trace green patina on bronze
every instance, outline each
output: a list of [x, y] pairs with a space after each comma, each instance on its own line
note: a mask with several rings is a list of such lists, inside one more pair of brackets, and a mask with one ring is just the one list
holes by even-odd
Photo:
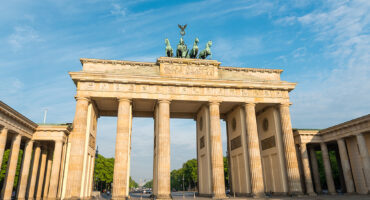
[[[183, 25], [184, 26], [179, 25], [181, 37], [179, 42], [177, 46], [176, 55], [177, 58], [189, 58], [196, 59], [199, 50], [198, 45], [199, 41], [198, 37], [196, 38], [195, 38], [192, 49], [189, 51], [185, 42], [183, 38], [185, 34], [185, 29], [187, 26], [187, 24]], [[208, 41], [206, 45], [206, 48], [200, 52], [198, 58], [201, 59], [206, 59], [209, 55], [211, 59], [212, 54], [211, 51], [212, 41]], [[165, 40], [166, 48], [165, 47], [166, 56], [168, 57], [173, 57], [173, 50], [167, 37]]]
[[212, 55], [210, 47], [212, 46], [212, 41], [208, 41], [206, 45], [206, 48], [199, 53], [199, 58], [202, 59], [206, 59], [208, 55], [209, 56], [213, 56]]

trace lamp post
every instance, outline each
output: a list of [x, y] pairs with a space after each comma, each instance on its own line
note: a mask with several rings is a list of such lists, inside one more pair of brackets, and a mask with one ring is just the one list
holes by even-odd
[[182, 178], [183, 182], [183, 191], [185, 191], [184, 180], [184, 173], [183, 175], [183, 180]]

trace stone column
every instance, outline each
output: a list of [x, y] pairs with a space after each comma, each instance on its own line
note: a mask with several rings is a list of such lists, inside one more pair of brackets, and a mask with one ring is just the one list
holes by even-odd
[[[50, 182], [51, 169], [53, 160], [53, 151], [49, 148], [47, 157], [47, 161], [46, 172], [45, 181], [42, 197], [46, 199], [46, 198], [48, 195], [49, 186]], [[55, 178], [57, 177], [53, 177], [53, 179]]]
[[322, 189], [320, 179], [318, 164], [316, 154], [314, 147], [310, 147], [312, 148], [309, 148], [310, 153], [310, 157], [312, 168], [313, 178], [315, 186], [316, 192], [318, 193], [322, 193]]
[[[57, 195], [57, 198], [61, 198], [62, 189], [63, 183], [63, 179], [65, 174], [66, 158], [66, 154], [67, 146], [66, 142], [63, 146], [62, 151], [62, 156], [60, 168], [59, 179]], [[49, 193], [50, 195], [50, 190]]]
[[334, 194], [336, 193], [335, 186], [332, 174], [332, 172], [329, 155], [326, 143], [322, 142], [323, 143], [320, 143], [322, 154], [323, 161], [324, 165], [325, 173], [326, 180], [329, 194]]
[[4, 127], [1, 131], [0, 134], [0, 170], [1, 168], [2, 162], [5, 149], [6, 145], [8, 130], [8, 129]]
[[158, 157], [157, 168], [158, 173], [157, 176], [158, 181], [157, 190], [157, 199], [171, 199], [170, 188], [170, 100], [160, 99], [158, 102], [158, 113], [159, 111], [158, 118], [158, 137], [157, 141], [158, 141], [156, 148], [157, 148], [157, 159]]
[[309, 162], [307, 148], [306, 143], [302, 143], [300, 147], [302, 163], [303, 163], [303, 167], [305, 182], [307, 193], [307, 194], [311, 195], [315, 195], [313, 187], [312, 179], [311, 174]]
[[211, 155], [212, 180], [213, 192], [213, 198], [219, 199], [226, 197], [225, 190], [224, 173], [223, 158], [222, 145], [221, 134], [220, 121], [219, 102], [209, 102], [210, 122], [210, 133]]
[[94, 159], [95, 161], [94, 155], [91, 155], [90, 164], [90, 170], [88, 186], [87, 196], [91, 196], [91, 194], [93, 183], [94, 166]]
[[255, 103], [245, 103], [245, 113], [247, 137], [247, 143], [250, 167], [252, 192], [253, 195], [260, 196], [264, 195], [264, 185], [262, 165], [260, 148], [259, 145], [259, 138], [257, 130], [257, 126], [255, 108]]
[[370, 162], [369, 151], [368, 153], [366, 142], [364, 137], [362, 133], [361, 133], [357, 135], [356, 135], [358, 146], [360, 154], [362, 161], [363, 169], [366, 181], [367, 189], [368, 187], [368, 193], [370, 190]]
[[45, 171], [46, 166], [47, 154], [48, 154], [47, 147], [42, 147], [41, 154], [41, 159], [39, 175], [37, 183], [37, 186], [36, 199], [41, 199], [42, 197], [42, 191], [44, 183]]
[[130, 125], [131, 109], [130, 107], [132, 102], [128, 99], [119, 99], [118, 113], [117, 120], [117, 130], [115, 152], [114, 174], [113, 177], [113, 186], [112, 199], [124, 199], [128, 198], [128, 193], [129, 187], [128, 183], [129, 171], [129, 167], [128, 165], [130, 157], [129, 158], [130, 144]]
[[35, 148], [33, 161], [32, 168], [31, 178], [30, 181], [27, 194], [28, 199], [32, 199], [34, 198], [37, 176], [39, 165], [40, 156], [41, 152], [41, 146], [40, 148], [39, 144], [35, 143], [36, 148]]
[[22, 166], [20, 170], [20, 177], [18, 189], [17, 194], [17, 199], [22, 200], [26, 199], [25, 198], [26, 191], [30, 169], [31, 160], [33, 147], [33, 142], [34, 141], [30, 140], [28, 141], [27, 141], [25, 146], [25, 150], [23, 154], [23, 161]]
[[346, 189], [347, 193], [352, 193], [356, 190], [354, 190], [354, 184], [351, 169], [348, 156], [347, 149], [343, 138], [341, 138], [337, 140], [340, 157], [340, 159], [342, 166], [343, 173], [345, 181]]
[[282, 132], [283, 138], [284, 148], [286, 163], [287, 173], [289, 185], [289, 193], [292, 194], [300, 194], [302, 193], [302, 189], [300, 181], [300, 177], [297, 158], [292, 129], [290, 115], [289, 106], [288, 102], [284, 104], [280, 104], [279, 108], [280, 110], [280, 115]]
[[76, 110], [75, 117], [73, 123], [73, 129], [69, 136], [69, 139], [71, 147], [69, 157], [69, 162], [66, 187], [65, 198], [72, 198], [76, 199], [80, 198], [81, 189], [81, 185], [83, 170], [84, 154], [85, 154], [84, 150], [86, 139], [87, 119], [88, 111], [88, 107], [90, 99], [86, 97], [76, 97]]
[[18, 134], [12, 138], [11, 149], [9, 157], [7, 170], [6, 175], [4, 180], [4, 184], [1, 192], [1, 196], [3, 200], [10, 200], [12, 195], [13, 188], [15, 175], [17, 166], [19, 152], [20, 148], [21, 140], [21, 136], [22, 135]]
[[53, 155], [53, 162], [51, 170], [51, 177], [54, 177], [50, 180], [50, 184], [48, 194], [48, 199], [57, 199], [58, 186], [59, 178], [61, 163], [61, 159], [62, 153], [63, 143], [61, 140], [57, 140], [56, 142], [55, 140], [55, 145]]

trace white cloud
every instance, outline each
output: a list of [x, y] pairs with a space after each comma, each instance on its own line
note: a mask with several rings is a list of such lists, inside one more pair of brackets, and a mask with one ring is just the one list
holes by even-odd
[[370, 109], [369, 100], [370, 102], [370, 36], [369, 32], [370, 20], [368, 13], [370, 9], [370, 1], [343, 1], [341, 2], [328, 2], [328, 10], [316, 10], [298, 18], [298, 22], [310, 29], [321, 43], [325, 44], [324, 49], [325, 56], [333, 60], [336, 67], [329, 72], [324, 80], [315, 79], [311, 81], [317, 83], [309, 83], [315, 86], [306, 91], [295, 91], [292, 96], [292, 100], [295, 104], [292, 108], [295, 118], [293, 118], [294, 123], [300, 127], [315, 126], [314, 128], [322, 128], [369, 113]]
[[112, 3], [112, 9], [110, 11], [112, 15], [125, 16], [126, 16], [126, 8], [122, 7], [120, 4], [116, 3]]
[[38, 42], [43, 41], [41, 37], [39, 35], [36, 30], [31, 27], [26, 25], [27, 26], [18, 26], [14, 28], [14, 32], [9, 36], [8, 41], [12, 48], [12, 49], [16, 51], [20, 49], [25, 45], [29, 44], [33, 42]]

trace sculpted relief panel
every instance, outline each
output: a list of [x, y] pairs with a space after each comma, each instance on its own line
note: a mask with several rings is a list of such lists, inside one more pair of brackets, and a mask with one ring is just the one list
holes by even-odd
[[91, 91], [102, 92], [132, 92], [137, 93], [160, 94], [183, 95], [223, 96], [248, 97], [258, 97], [285, 98], [289, 98], [288, 91], [280, 90], [268, 90], [256, 89], [234, 88], [215, 88], [205, 87], [173, 86], [152, 85], [136, 84], [110, 83], [79, 82], [79, 90]]
[[218, 70], [217, 66], [211, 65], [205, 66], [207, 65], [191, 65], [193, 66], [185, 65], [161, 64], [160, 69], [160, 74], [165, 76], [176, 77], [206, 78], [218, 78]]

